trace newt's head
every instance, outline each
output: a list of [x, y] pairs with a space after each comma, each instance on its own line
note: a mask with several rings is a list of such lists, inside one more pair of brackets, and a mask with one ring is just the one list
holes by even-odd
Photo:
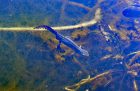
[[81, 54], [85, 56], [89, 56], [89, 54], [87, 50], [81, 48], [79, 49]]

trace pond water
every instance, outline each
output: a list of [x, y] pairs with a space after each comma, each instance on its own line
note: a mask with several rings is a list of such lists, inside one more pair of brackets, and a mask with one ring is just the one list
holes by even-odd
[[[138, 14], [140, 13], [140, 2], [135, 0], [0, 0], [0, 73], [0, 91], [140, 91], [139, 83], [140, 85], [140, 18]], [[43, 27], [40, 29], [33, 29], [36, 27], [41, 25], [46, 25], [50, 27], [56, 31], [58, 35], [51, 33], [49, 29], [48, 30]], [[82, 49], [88, 52], [89, 56], [82, 55], [81, 51]], [[61, 42], [60, 49], [58, 49], [59, 41]], [[62, 39], [60, 35], [64, 37]]]

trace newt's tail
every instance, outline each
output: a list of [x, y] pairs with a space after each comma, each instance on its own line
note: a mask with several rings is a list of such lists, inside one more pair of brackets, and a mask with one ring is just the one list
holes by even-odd
[[34, 28], [36, 29], [45, 28], [47, 30], [56, 35], [57, 35], [57, 31], [56, 31], [50, 27], [46, 25], [41, 25]]

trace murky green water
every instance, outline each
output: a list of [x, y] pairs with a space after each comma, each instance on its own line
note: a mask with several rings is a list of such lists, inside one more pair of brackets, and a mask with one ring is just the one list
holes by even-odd
[[[140, 75], [140, 63], [139, 59], [140, 51], [140, 39], [139, 18], [131, 18], [123, 16], [122, 11], [137, 1], [121, 0], [57, 0], [0, 0], [0, 28], [19, 27], [35, 27], [39, 25], [47, 25], [51, 27], [59, 27], [63, 26], [76, 25], [86, 23], [87, 25], [83, 27], [83, 25], [77, 28], [72, 28], [67, 30], [55, 29], [60, 33], [65, 36], [70, 36], [73, 41], [78, 45], [85, 49], [89, 52], [89, 57], [80, 55], [72, 50], [68, 47], [62, 44], [61, 46], [64, 52], [57, 50], [58, 41], [53, 34], [48, 31], [35, 31], [28, 29], [25, 31], [21, 29], [17, 31], [10, 30], [4, 31], [6, 30], [0, 31], [0, 91], [128, 91], [139, 91]], [[101, 10], [100, 15], [96, 15], [96, 11], [99, 9]], [[95, 24], [89, 24], [90, 20], [94, 20]], [[95, 18], [96, 16], [100, 16], [100, 21]]]

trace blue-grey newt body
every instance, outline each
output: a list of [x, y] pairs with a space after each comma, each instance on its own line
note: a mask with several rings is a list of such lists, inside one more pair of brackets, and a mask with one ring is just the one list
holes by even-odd
[[89, 56], [89, 55], [88, 51], [81, 48], [81, 46], [78, 46], [75, 42], [70, 39], [70, 37], [61, 35], [61, 34], [56, 31], [50, 27], [46, 25], [39, 25], [41, 26], [37, 26], [36, 29], [43, 28], [47, 29], [49, 31], [56, 36], [56, 39], [59, 40], [59, 43], [57, 47], [59, 48], [62, 42], [64, 44], [73, 50], [77, 53], [78, 53], [85, 56]]

